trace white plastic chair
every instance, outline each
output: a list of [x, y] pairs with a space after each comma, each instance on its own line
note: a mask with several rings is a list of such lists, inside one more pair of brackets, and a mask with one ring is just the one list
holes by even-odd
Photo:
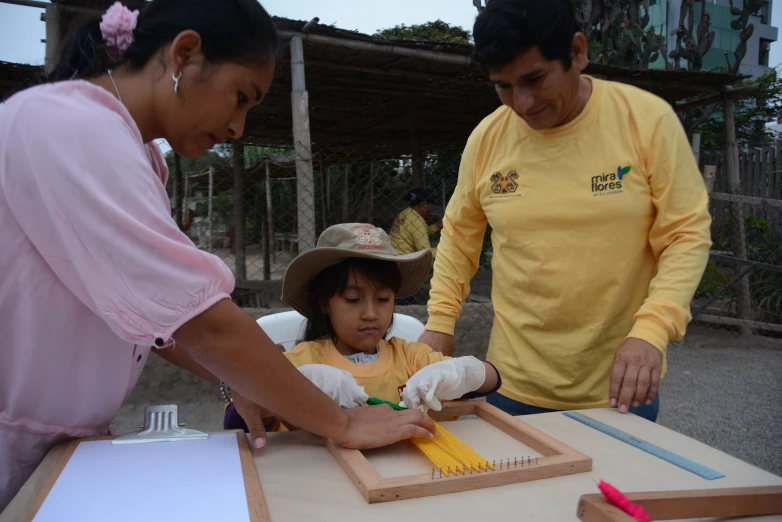
[[425, 326], [417, 319], [411, 316], [395, 313], [394, 316], [392, 326], [385, 339], [389, 339], [392, 337], [398, 337], [410, 342], [417, 342], [418, 339], [425, 330]]
[[[303, 336], [306, 325], [306, 318], [294, 310], [270, 315], [260, 318], [256, 322], [261, 327], [274, 343], [282, 346], [286, 351], [290, 351]], [[395, 312], [392, 326], [385, 339], [389, 339], [394, 336], [404, 339], [409, 342], [416, 342], [425, 329], [425, 325], [413, 317], [401, 314]]]
[[307, 319], [296, 311], [288, 311], [269, 315], [259, 318], [256, 322], [270, 338], [274, 344], [281, 345], [287, 351], [292, 350], [298, 341], [303, 337]]

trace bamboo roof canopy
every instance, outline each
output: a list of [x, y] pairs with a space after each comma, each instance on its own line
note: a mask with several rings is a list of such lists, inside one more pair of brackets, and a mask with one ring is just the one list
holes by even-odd
[[[406, 41], [392, 41], [330, 26], [311, 24], [302, 32], [306, 22], [282, 18], [274, 18], [283, 41], [274, 81], [263, 103], [249, 114], [243, 141], [260, 145], [290, 146], [292, 142], [291, 77], [290, 48], [286, 43], [297, 34], [303, 39], [306, 86], [309, 96], [309, 116], [312, 148], [324, 165], [399, 157], [410, 153], [412, 128], [416, 132], [419, 150], [429, 152], [461, 150], [474, 127], [501, 104], [485, 72], [472, 58], [472, 45]], [[634, 85], [657, 94], [671, 103], [707, 93], [720, 93], [740, 78], [732, 75], [684, 71], [634, 70], [592, 64], [586, 70], [587, 74]], [[61, 13], [61, 32], [65, 43], [76, 27], [90, 17], [98, 16], [111, 2], [107, 0], [57, 0]], [[40, 81], [44, 71], [39, 67], [0, 63], [0, 94]], [[125, 0], [132, 9], [142, 6], [146, 2]]]

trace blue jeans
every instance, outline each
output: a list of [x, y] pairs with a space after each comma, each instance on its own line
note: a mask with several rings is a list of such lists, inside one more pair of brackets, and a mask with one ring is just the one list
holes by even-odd
[[[559, 411], [537, 407], [516, 401], [499, 394], [495, 393], [487, 397], [487, 402], [496, 407], [511, 415], [516, 416], [554, 412]], [[642, 403], [638, 408], [630, 407], [629, 412], [646, 419], [652, 422], [656, 422], [660, 406], [659, 394], [649, 407]]]

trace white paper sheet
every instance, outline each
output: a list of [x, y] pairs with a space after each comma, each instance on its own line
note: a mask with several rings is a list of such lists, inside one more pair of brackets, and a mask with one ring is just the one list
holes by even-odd
[[206, 440], [115, 445], [108, 441], [81, 442], [68, 462], [35, 517], [33, 522], [106, 522], [175, 522], [218, 521], [249, 522], [249, 516], [236, 433], [210, 435]]

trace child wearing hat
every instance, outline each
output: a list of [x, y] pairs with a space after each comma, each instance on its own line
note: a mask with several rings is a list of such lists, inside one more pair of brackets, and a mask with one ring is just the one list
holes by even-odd
[[[316, 248], [299, 255], [289, 266], [284, 277], [282, 300], [308, 319], [302, 343], [284, 355], [312, 382], [344, 408], [363, 406], [370, 396], [409, 408], [441, 410], [441, 401], [486, 396], [501, 388], [501, 378], [494, 365], [471, 357], [450, 358], [422, 344], [397, 338], [385, 339], [393, 318], [395, 298], [413, 295], [421, 288], [431, 268], [432, 255], [429, 249], [401, 256], [394, 250], [388, 236], [383, 230], [368, 224], [338, 224], [327, 229], [321, 234]], [[227, 408], [224, 424], [226, 429], [247, 428], [231, 405]], [[272, 431], [280, 425], [269, 415], [264, 422]]]

